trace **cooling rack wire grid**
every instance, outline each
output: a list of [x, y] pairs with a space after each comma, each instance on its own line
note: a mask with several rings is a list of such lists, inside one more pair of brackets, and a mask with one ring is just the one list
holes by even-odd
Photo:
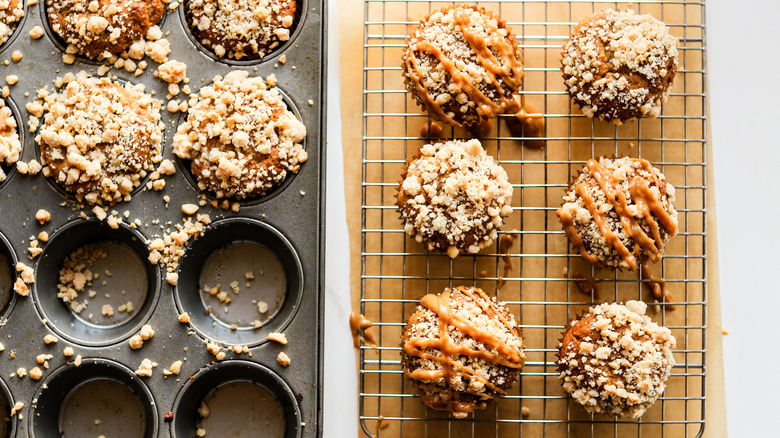
[[[544, 113], [546, 147], [538, 150], [521, 146], [522, 137], [512, 137], [503, 121], [495, 124], [482, 143], [507, 171], [514, 188], [513, 211], [500, 231], [516, 238], [509, 251], [512, 268], [504, 275], [505, 262], [495, 244], [476, 255], [462, 255], [451, 261], [446, 255], [429, 254], [424, 247], [405, 236], [394, 203], [395, 188], [407, 158], [428, 140], [420, 135], [428, 119], [404, 89], [400, 65], [406, 37], [422, 18], [452, 2], [366, 0], [364, 33], [361, 270], [360, 311], [373, 322], [378, 348], [360, 347], [360, 423], [365, 434], [386, 437], [685, 437], [700, 435], [704, 427], [707, 278], [706, 96], [704, 3], [683, 1], [597, 2], [571, 1], [508, 1], [476, 3], [498, 14], [511, 27], [523, 52], [525, 74], [521, 98]], [[677, 190], [680, 233], [668, 243], [663, 260], [652, 267], [656, 275], [663, 277], [676, 302], [674, 311], [663, 305], [651, 305], [647, 311], [654, 320], [670, 328], [678, 341], [674, 354], [676, 361], [665, 393], [640, 420], [618, 420], [604, 415], [590, 415], [564, 395], [555, 364], [558, 341], [566, 322], [593, 303], [636, 299], [653, 302], [635, 272], [612, 272], [592, 267], [570, 248], [555, 214], [569, 179], [593, 156], [626, 155], [645, 158], [661, 169]], [[526, 346], [526, 364], [517, 383], [504, 399], [459, 421], [424, 406], [401, 370], [400, 338], [405, 322], [423, 295], [459, 285], [474, 285], [506, 302], [521, 324]], [[648, 13], [665, 22], [679, 41], [680, 68], [670, 95], [658, 119], [645, 119], [620, 126], [588, 119], [569, 102], [560, 73], [560, 51], [572, 27], [585, 16], [610, 7]], [[597, 279], [598, 297], [582, 294], [570, 277], [576, 272]], [[468, 138], [466, 131], [445, 128], [444, 137]], [[521, 407], [528, 407], [529, 416], [521, 416]]]

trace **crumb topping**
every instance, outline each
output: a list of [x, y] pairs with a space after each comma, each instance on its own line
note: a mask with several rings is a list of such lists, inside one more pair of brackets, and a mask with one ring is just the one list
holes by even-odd
[[0, 44], [5, 43], [12, 34], [18, 23], [25, 14], [23, 1], [17, 0], [0, 0]]
[[[17, 130], [18, 127], [17, 122], [10, 108], [6, 105], [4, 100], [0, 99], [0, 166], [10, 166], [18, 161], [22, 150], [22, 146], [20, 140]], [[0, 183], [6, 179], [6, 174], [3, 168], [0, 167]], [[0, 36], [2, 33], [2, 26], [0, 26]]]
[[645, 313], [647, 305], [640, 301], [629, 301], [624, 304], [605, 303], [590, 308], [587, 314], [578, 320], [573, 320], [559, 347], [559, 367], [564, 389], [589, 412], [638, 418], [646, 411], [665, 390], [665, 383], [675, 362], [671, 351], [676, 345], [676, 341], [670, 330], [655, 323]]
[[513, 191], [506, 172], [482, 147], [477, 139], [466, 141], [455, 140], [423, 146], [418, 155], [409, 164], [398, 189], [397, 202], [406, 233], [420, 242], [426, 241], [429, 250], [446, 251], [450, 257], [455, 257], [462, 251], [473, 254], [492, 243], [497, 236], [497, 230], [503, 223], [503, 218], [511, 213], [511, 202]]
[[107, 79], [91, 77], [84, 71], [77, 75], [67, 74], [62, 80], [63, 88], [45, 96], [43, 107], [46, 113], [36, 140], [39, 144], [44, 165], [44, 175], [49, 176], [73, 195], [80, 202], [85, 201], [90, 204], [112, 204], [129, 199], [131, 191], [140, 185], [141, 181], [161, 160], [162, 132], [164, 125], [160, 118], [161, 102], [144, 92], [144, 85], [120, 84]]
[[260, 59], [283, 42], [289, 40], [294, 21], [297, 4], [296, 0], [190, 0], [185, 3], [185, 10], [190, 28], [204, 46], [210, 49], [220, 58], [226, 56], [232, 59]]
[[573, 245], [589, 262], [607, 267], [634, 270], [643, 262], [660, 260], [665, 243], [676, 234], [678, 226], [678, 215], [673, 205], [675, 198], [675, 187], [666, 182], [663, 174], [644, 159], [625, 157], [614, 159], [602, 157], [598, 161], [590, 160], [563, 197], [564, 203], [556, 213]]
[[403, 58], [403, 66], [407, 89], [414, 94], [418, 102], [435, 119], [456, 126], [480, 125], [504, 112], [516, 112], [520, 107], [513, 94], [519, 90], [523, 76], [522, 67], [514, 36], [503, 22], [484, 9], [473, 6], [456, 5], [435, 12], [423, 20], [406, 42], [407, 48]]
[[213, 84], [202, 89], [197, 103], [189, 109], [187, 120], [180, 125], [173, 140], [173, 152], [182, 159], [191, 160], [191, 167], [198, 180], [199, 189], [211, 191], [219, 198], [230, 198], [241, 199], [261, 195], [281, 184], [290, 173], [297, 173], [301, 164], [309, 158], [301, 143], [306, 135], [306, 128], [286, 106], [276, 88], [269, 88], [261, 77], [250, 77], [246, 71], [234, 71], [223, 77], [215, 76]]
[[583, 20], [575, 28], [563, 49], [562, 64], [565, 85], [573, 98], [580, 106], [586, 116], [622, 122], [643, 116], [656, 117], [660, 114], [661, 104], [666, 100], [678, 66], [678, 40], [669, 33], [665, 24], [649, 15], [638, 15], [631, 10], [619, 11], [608, 9]]
[[[154, 238], [146, 243], [150, 249], [150, 253], [148, 259], [152, 264], [156, 264], [160, 263], [165, 265], [166, 275], [166, 279], [171, 285], [176, 285], [178, 281], [178, 275], [177, 270], [180, 258], [184, 255], [184, 250], [190, 239], [195, 239], [203, 233], [211, 222], [211, 217], [207, 214], [198, 214], [194, 221], [190, 218], [184, 219], [182, 223], [176, 225], [175, 230], [171, 230], [167, 232], [161, 237]], [[181, 316], [180, 321], [184, 322]], [[189, 321], [188, 315], [186, 320]]]

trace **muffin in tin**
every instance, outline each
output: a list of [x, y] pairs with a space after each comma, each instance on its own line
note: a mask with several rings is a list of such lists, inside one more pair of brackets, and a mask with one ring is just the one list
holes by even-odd
[[0, 167], [0, 182], [4, 182], [7, 176], [3, 167], [7, 167], [11, 166], [19, 160], [21, 154], [22, 148], [18, 131], [18, 125], [13, 113], [10, 108], [6, 104], [4, 100], [0, 100]]
[[418, 104], [435, 120], [459, 127], [464, 126], [480, 131], [490, 127], [490, 120], [503, 113], [514, 113], [520, 110], [520, 104], [516, 94], [521, 87], [523, 76], [522, 58], [514, 36], [501, 20], [485, 9], [477, 6], [457, 5], [446, 7], [423, 19], [406, 42], [407, 47], [402, 59], [403, 73], [407, 89], [415, 98]]
[[69, 73], [64, 76], [62, 88], [44, 97], [43, 107], [46, 111], [43, 121], [36, 137], [44, 166], [43, 172], [79, 201], [94, 204], [112, 205], [123, 200], [129, 200], [132, 192], [161, 159], [163, 123], [160, 118], [161, 102], [144, 91], [144, 85], [121, 84], [104, 77], [92, 77], [83, 71], [76, 75]]
[[606, 268], [636, 270], [642, 263], [660, 261], [665, 245], [678, 231], [678, 214], [673, 204], [675, 200], [675, 187], [665, 181], [665, 176], [646, 160], [628, 157], [614, 158], [602, 157], [598, 160], [592, 159], [588, 160], [585, 167], [571, 185], [563, 198], [564, 203], [556, 213], [570, 242], [589, 263]]
[[6, 42], [13, 33], [20, 20], [25, 14], [23, 1], [19, 0], [0, 0], [0, 45]]
[[649, 15], [637, 15], [632, 10], [618, 11], [607, 9], [584, 19], [574, 28], [569, 39], [564, 46], [562, 54], [562, 69], [565, 86], [571, 97], [587, 117], [621, 123], [643, 117], [657, 117], [660, 113], [662, 103], [666, 101], [678, 67], [678, 40], [669, 33], [665, 24]]
[[672, 351], [677, 342], [670, 330], [655, 323], [645, 314], [647, 305], [640, 301], [629, 301], [624, 304], [604, 303], [590, 308], [587, 313], [571, 322], [560, 343], [558, 365], [564, 390], [588, 412], [625, 417], [639, 418], [663, 393], [674, 362]]
[[249, 76], [246, 71], [232, 71], [224, 77], [216, 76], [212, 84], [201, 89], [198, 102], [188, 110], [186, 119], [179, 127], [173, 141], [173, 152], [182, 159], [190, 161], [190, 168], [197, 181], [199, 190], [211, 192], [218, 198], [230, 198], [240, 200], [264, 195], [281, 184], [292, 173], [297, 173], [309, 156], [301, 145], [306, 135], [306, 128], [287, 107], [277, 89], [268, 86], [262, 78]]
[[521, 335], [514, 317], [503, 304], [490, 297], [479, 288], [461, 286], [454, 289], [446, 289], [438, 295], [429, 294], [423, 297], [420, 304], [408, 320], [402, 336], [402, 362], [404, 374], [412, 381], [419, 390], [424, 403], [434, 409], [450, 411], [455, 418], [464, 418], [475, 409], [484, 409], [488, 401], [497, 399], [504, 395], [516, 380], [525, 360]]
[[282, 43], [289, 40], [293, 28], [298, 2], [294, 0], [262, 0], [254, 2], [243, 0], [185, 0], [184, 4], [187, 23], [196, 39], [220, 58], [225, 57], [234, 60], [249, 60], [262, 59]]
[[418, 242], [426, 244], [429, 250], [443, 252], [454, 258], [463, 252], [473, 254], [492, 244], [505, 217], [511, 213], [511, 202], [513, 191], [506, 172], [482, 147], [478, 139], [468, 141], [454, 140], [423, 146], [408, 163], [397, 189], [396, 203], [407, 234]]
[[[129, 49], [135, 42], [143, 42], [150, 28], [160, 23], [166, 7], [161, 0], [46, 0], [48, 18], [51, 28], [68, 46], [67, 52], [72, 54], [79, 53], [90, 58], [102, 59], [117, 55]], [[142, 54], [144, 49], [141, 45], [140, 50]]]

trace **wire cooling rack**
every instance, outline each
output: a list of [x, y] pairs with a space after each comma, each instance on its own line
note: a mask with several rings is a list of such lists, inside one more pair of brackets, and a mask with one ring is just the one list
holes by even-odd
[[[525, 70], [522, 98], [544, 113], [546, 148], [532, 149], [520, 145], [524, 137], [512, 137], [504, 123], [499, 121], [481, 142], [507, 171], [514, 188], [513, 209], [500, 234], [513, 234], [515, 242], [509, 249], [512, 268], [504, 274], [505, 261], [494, 244], [477, 255], [462, 255], [451, 261], [446, 255], [429, 254], [424, 247], [405, 236], [394, 203], [395, 190], [406, 159], [427, 142], [420, 130], [429, 120], [404, 89], [400, 65], [406, 37], [423, 17], [451, 2], [365, 0], [363, 100], [361, 312], [373, 321], [378, 348], [360, 347], [360, 421], [365, 434], [389, 437], [552, 437], [699, 436], [704, 429], [707, 259], [706, 152], [706, 99], [704, 3], [681, 1], [600, 2], [526, 1], [478, 2], [500, 16], [513, 30], [523, 51]], [[555, 214], [569, 179], [591, 158], [603, 155], [641, 156], [660, 168], [677, 189], [680, 233], [668, 243], [663, 260], [651, 268], [663, 277], [676, 302], [674, 311], [663, 305], [650, 305], [649, 312], [653, 319], [670, 328], [678, 341], [674, 354], [676, 361], [664, 395], [640, 420], [619, 420], [608, 416], [588, 414], [562, 391], [555, 364], [559, 337], [566, 323], [593, 303], [636, 299], [653, 302], [635, 272], [612, 272], [592, 267], [570, 248]], [[527, 359], [518, 382], [506, 397], [461, 421], [426, 407], [403, 374], [400, 361], [400, 338], [405, 322], [423, 295], [459, 285], [475, 285], [505, 301], [522, 326]], [[573, 26], [583, 17], [609, 7], [648, 13], [665, 22], [679, 41], [680, 67], [670, 96], [660, 117], [618, 126], [585, 118], [569, 101], [559, 69], [561, 48]], [[599, 289], [597, 296], [582, 294], [571, 278], [576, 273], [596, 279]], [[445, 137], [469, 137], [465, 131], [446, 128]]]

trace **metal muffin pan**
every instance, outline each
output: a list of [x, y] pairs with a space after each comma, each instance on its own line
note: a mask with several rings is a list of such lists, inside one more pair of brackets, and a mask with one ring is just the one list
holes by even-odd
[[[239, 212], [202, 206], [197, 213], [210, 215], [212, 223], [201, 237], [189, 243], [179, 265], [179, 282], [175, 287], [165, 282], [165, 267], [148, 263], [148, 241], [173, 229], [187, 217], [179, 208], [186, 203], [197, 204], [201, 194], [191, 179], [187, 163], [173, 156], [171, 142], [183, 114], [161, 111], [165, 127], [162, 156], [176, 163], [176, 175], [166, 176], [163, 191], [136, 190], [131, 200], [108, 208], [124, 220], [116, 230], [95, 218], [90, 207], [81, 209], [56, 184], [41, 175], [22, 175], [12, 166], [3, 166], [8, 178], [0, 186], [0, 255], [11, 271], [11, 278], [0, 279], [0, 344], [0, 407], [8, 415], [15, 402], [24, 402], [24, 409], [0, 425], [0, 437], [47, 437], [77, 430], [81, 421], [85, 423], [84, 434], [107, 429], [124, 436], [157, 437], [195, 437], [198, 403], [230, 383], [251, 382], [276, 398], [284, 417], [284, 437], [313, 437], [321, 435], [322, 330], [323, 230], [325, 63], [324, 1], [302, 0], [291, 38], [262, 60], [242, 61], [216, 60], [191, 39], [182, 9], [166, 12], [160, 26], [171, 47], [169, 59], [184, 62], [193, 94], [212, 82], [213, 77], [239, 69], [264, 78], [273, 73], [287, 105], [308, 128], [304, 145], [309, 157], [298, 172], [265, 196], [240, 202]], [[37, 6], [25, 6], [26, 14], [11, 37], [0, 48], [0, 61], [9, 60], [0, 77], [14, 74], [20, 78], [5, 101], [15, 115], [23, 148], [21, 161], [40, 160], [34, 133], [30, 133], [25, 107], [43, 86], [54, 90], [53, 79], [83, 70], [96, 74], [99, 63], [79, 57], [72, 66], [62, 63], [62, 43], [54, 39], [45, 16], [45, 0], [39, 0]], [[59, 268], [71, 251], [87, 243], [112, 241], [111, 257], [94, 265], [101, 277], [93, 282], [100, 291], [83, 313], [75, 314], [56, 296]], [[232, 315], [201, 290], [207, 275], [223, 275], [223, 288], [242, 272], [244, 265], [269, 267], [266, 292], [269, 309], [258, 329], [249, 324], [251, 302], [244, 278], [235, 278], [241, 285]], [[81, 404], [85, 393], [111, 393], [121, 388], [113, 397], [123, 403], [114, 429], [99, 428], [101, 409]], [[165, 104], [168, 84], [152, 75], [158, 64], [146, 57], [147, 67], [141, 77], [113, 67], [110, 74], [121, 80], [143, 85]], [[7, 290], [19, 274], [12, 269], [17, 260], [35, 268], [35, 282], [26, 298]], [[157, 333], [138, 350], [130, 349], [128, 339], [149, 323]], [[27, 251], [31, 238], [43, 231], [50, 234], [41, 254], [31, 260]], [[158, 364], [151, 377], [140, 377], [134, 372], [146, 357]], [[220, 343], [227, 356], [220, 363], [206, 350], [205, 341]], [[44, 376], [38, 381], [16, 375], [18, 369], [39, 366]], [[180, 374], [164, 377], [162, 371], [178, 360], [184, 361]], [[267, 340], [269, 332], [284, 332], [289, 341], [286, 346]], [[51, 221], [42, 226], [33, 218], [39, 208], [51, 212]], [[101, 316], [98, 301], [113, 304], [115, 319]], [[119, 315], [116, 304], [134, 301], [133, 313]], [[258, 256], [256, 260], [229, 252], [233, 245]], [[279, 352], [285, 352], [292, 361], [286, 368], [276, 363]], [[40, 353], [53, 355], [46, 369], [35, 361]], [[28, 35], [35, 25], [47, 30], [37, 41]], [[229, 348], [236, 344], [248, 347], [248, 353], [236, 354]], [[24, 57], [19, 63], [11, 62], [11, 53], [19, 49]], [[255, 291], [266, 281], [255, 269]], [[186, 310], [191, 323], [181, 324], [177, 317]], [[56, 336], [58, 343], [44, 344], [45, 335]], [[72, 347], [74, 356], [64, 357], [63, 348]], [[82, 356], [80, 367], [73, 365], [76, 355]], [[206, 436], [220, 436], [215, 429]], [[287, 63], [278, 63], [283, 54]]]

